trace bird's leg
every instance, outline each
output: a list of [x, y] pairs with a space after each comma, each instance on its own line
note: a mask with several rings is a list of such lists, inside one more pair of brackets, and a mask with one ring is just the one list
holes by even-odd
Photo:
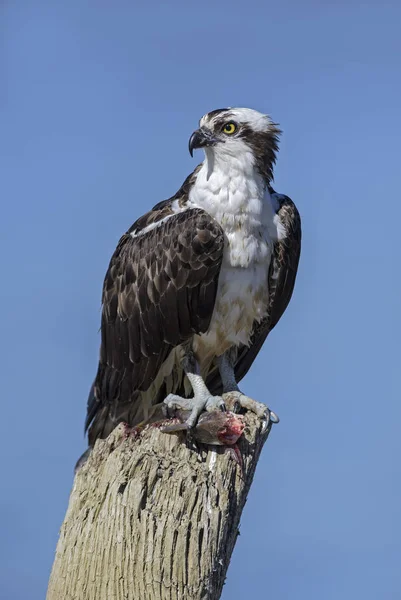
[[255, 401], [242, 393], [237, 384], [233, 362], [232, 352], [228, 351], [217, 358], [217, 362], [223, 386], [223, 398], [227, 404], [234, 404], [234, 412], [237, 412], [241, 408], [254, 412], [258, 417], [277, 423], [279, 420], [276, 414], [272, 411], [264, 404]]
[[166, 405], [168, 415], [172, 417], [177, 409], [187, 410], [191, 410], [191, 414], [185, 422], [188, 428], [192, 428], [196, 425], [199, 415], [205, 410], [209, 412], [218, 409], [225, 411], [225, 407], [224, 400], [218, 396], [212, 396], [200, 374], [199, 366], [191, 349], [186, 354], [182, 362], [182, 366], [191, 384], [194, 394], [193, 398], [186, 398], [173, 394], [169, 394], [164, 401]]

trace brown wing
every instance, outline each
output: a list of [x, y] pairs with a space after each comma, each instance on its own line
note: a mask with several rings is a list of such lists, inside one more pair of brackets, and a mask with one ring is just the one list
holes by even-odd
[[[301, 249], [301, 222], [299, 213], [294, 203], [287, 196], [276, 194], [271, 188], [270, 193], [274, 194], [279, 206], [277, 213], [287, 233], [285, 238], [275, 244], [272, 259], [269, 268], [269, 307], [268, 316], [255, 326], [250, 345], [239, 348], [235, 367], [236, 381], [238, 382], [246, 375], [268, 335], [278, 322], [285, 311], [293, 293]], [[207, 382], [212, 393], [221, 393], [222, 386], [218, 372], [214, 371]]]
[[155, 206], [165, 220], [146, 232], [146, 227], [155, 223], [153, 210], [144, 224], [138, 220], [131, 229], [136, 235], [126, 234], [122, 237], [112, 258], [104, 282], [100, 357], [99, 366], [92, 393], [89, 398], [86, 428], [93, 422], [89, 435], [90, 442], [103, 434], [105, 418], [119, 413], [118, 406], [137, 401], [139, 391], [147, 390], [172, 349], [197, 333], [205, 332], [209, 326], [215, 302], [218, 281], [224, 246], [224, 234], [217, 222], [201, 209], [192, 209], [170, 216], [169, 203], [165, 202]]

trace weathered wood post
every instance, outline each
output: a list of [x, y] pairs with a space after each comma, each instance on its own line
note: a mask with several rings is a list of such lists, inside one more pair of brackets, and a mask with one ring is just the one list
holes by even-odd
[[260, 453], [270, 431], [271, 423], [248, 411], [245, 416], [246, 429], [238, 444], [243, 458], [243, 471], [223, 448], [194, 445], [182, 434], [167, 435], [155, 427], [148, 427], [135, 439], [126, 436], [124, 426], [118, 426], [106, 440], [98, 440], [87, 462], [76, 474], [67, 512], [62, 526], [46, 600], [216, 600], [220, 598], [227, 570], [238, 533], [238, 526]]

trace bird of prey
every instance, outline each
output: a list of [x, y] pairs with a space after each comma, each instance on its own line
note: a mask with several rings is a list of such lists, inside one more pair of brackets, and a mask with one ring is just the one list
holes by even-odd
[[164, 402], [167, 409], [190, 410], [186, 426], [194, 428], [200, 413], [224, 408], [224, 393], [233, 393], [241, 406], [246, 398], [237, 385], [248, 371], [267, 337], [284, 313], [293, 292], [300, 253], [301, 226], [299, 213], [290, 198], [274, 191], [272, 183], [280, 130], [268, 116], [247, 108], [216, 109], [203, 116], [189, 141], [189, 152], [202, 148], [205, 154], [204, 160], [187, 178], [174, 196], [157, 204], [137, 220], [121, 238], [111, 260], [105, 277], [102, 297], [101, 342], [98, 370], [88, 398], [86, 425], [90, 447], [99, 438], [105, 438], [121, 421], [133, 426], [148, 420], [154, 406]]

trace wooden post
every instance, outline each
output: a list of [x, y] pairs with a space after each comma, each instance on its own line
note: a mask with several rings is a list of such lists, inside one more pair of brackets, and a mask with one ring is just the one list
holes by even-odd
[[242, 470], [223, 447], [203, 447], [188, 441], [183, 433], [171, 435], [161, 432], [155, 427], [147, 427], [138, 438], [126, 437], [124, 425], [118, 426], [106, 440], [98, 440], [87, 462], [76, 475], [67, 512], [62, 526], [46, 600], [216, 600], [220, 598], [227, 570], [238, 533], [239, 522], [260, 453], [272, 425], [249, 411], [245, 416], [246, 428], [239, 445], [243, 460]]

